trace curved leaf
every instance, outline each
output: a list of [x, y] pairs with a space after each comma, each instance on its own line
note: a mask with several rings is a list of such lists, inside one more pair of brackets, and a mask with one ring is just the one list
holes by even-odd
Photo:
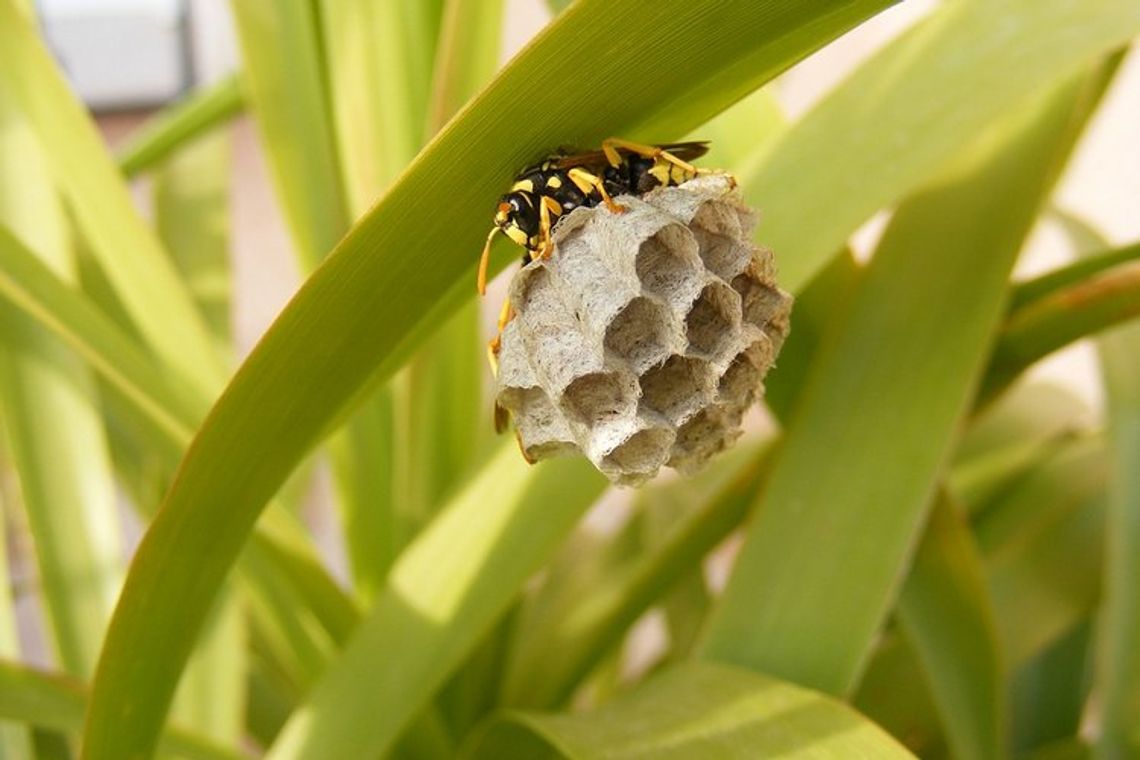
[[[487, 210], [517, 168], [560, 143], [594, 144], [610, 133], [658, 139], [680, 136], [812, 50], [887, 4], [889, 0], [829, 0], [803, 5], [767, 0], [710, 6], [681, 0], [615, 6], [606, 0], [583, 0], [566, 11], [437, 137], [313, 275], [244, 364], [202, 428], [159, 515], [139, 547], [108, 635], [95, 685], [85, 744], [87, 756], [107, 760], [144, 754], [151, 747], [175, 681], [210, 602], [261, 509], [301, 457], [373, 381], [389, 376], [429, 328], [459, 302], [459, 287], [466, 291], [488, 222]], [[577, 60], [573, 87], [566, 87], [562, 75], [567, 59]], [[582, 39], [589, 39], [597, 55], [581, 57]], [[630, 28], [654, 28], [654, 35], [630, 35]], [[598, 99], [598, 91], [617, 94]]]
[[0, 5], [0, 49], [4, 56], [0, 77], [42, 144], [52, 147], [46, 154], [60, 194], [68, 201], [78, 227], [134, 325], [155, 355], [206, 394], [216, 390], [223, 375], [222, 366], [205, 324], [166, 252], [134, 207], [122, 175], [105, 150], [101, 136], [82, 104], [78, 101], [31, 24], [22, 18], [11, 0], [1, 0]]
[[1103, 437], [1077, 439], [1041, 465], [987, 511], [974, 526], [978, 542], [986, 558], [988, 582], [996, 614], [997, 630], [1007, 666], [1015, 670], [1092, 613], [1100, 592], [1104, 534], [1104, 511], [1108, 464]]
[[1140, 371], [1136, 362], [1140, 345], [1140, 326], [1132, 324], [1102, 336], [1097, 342], [1105, 383], [1112, 472], [1110, 477], [1107, 515], [1104, 580], [1105, 592], [1102, 634], [1098, 650], [1098, 684], [1103, 698], [1102, 733], [1096, 749], [1098, 758], [1140, 754], [1140, 604], [1137, 598], [1137, 585], [1140, 581], [1140, 474], [1136, 465], [1140, 458]]
[[1140, 262], [1129, 262], [1089, 277], [1066, 288], [1049, 294], [1012, 312], [997, 339], [988, 373], [981, 391], [982, 402], [1003, 391], [1018, 376], [1033, 364], [1067, 345], [1113, 326], [1140, 316]]
[[502, 444], [492, 461], [469, 483], [399, 557], [369, 613], [301, 707], [293, 714], [266, 757], [276, 760], [380, 756], [449, 675], [474, 648], [536, 570], [604, 488], [605, 481], [583, 458], [557, 459], [529, 469], [510, 442]]
[[1060, 290], [1077, 284], [1093, 276], [1122, 264], [1140, 260], [1140, 242], [1116, 249], [1099, 248], [1097, 253], [1089, 255], [1032, 279], [1019, 283], [1012, 289], [1010, 299], [1010, 310], [1014, 311], [1055, 293]]
[[494, 720], [472, 740], [465, 756], [472, 759], [513, 757], [630, 760], [634, 758], [724, 760], [769, 757], [789, 758], [907, 758], [914, 757], [885, 732], [846, 705], [804, 688], [752, 672], [712, 664], [688, 663], [676, 667], [597, 710], [581, 715], [527, 713], [508, 713]]
[[164, 109], [144, 124], [118, 152], [119, 165], [123, 173], [129, 177], [151, 168], [191, 141], [240, 114], [245, 106], [240, 77], [237, 73], [193, 93], [186, 99]]
[[[44, 673], [17, 664], [0, 661], [0, 720], [18, 721], [39, 728], [47, 728], [76, 735], [81, 731], [87, 698], [86, 689], [77, 681], [66, 676]], [[246, 755], [220, 747], [210, 740], [175, 728], [165, 730], [158, 746], [165, 753], [194, 760], [242, 760]]]
[[[125, 572], [109, 446], [100, 416], [98, 392], [91, 373], [64, 344], [10, 304], [0, 304], [0, 416], [20, 485], [50, 626], [48, 637], [58, 661], [68, 672], [87, 678], [94, 670], [103, 638]], [[73, 241], [66, 231], [66, 213], [53, 183], [43, 145], [16, 111], [6, 83], [0, 82], [0, 209], [0, 226], [7, 226], [35, 246], [43, 267], [68, 280], [77, 278]]]
[[981, 556], [962, 515], [944, 493], [937, 498], [913, 564], [899, 597], [897, 615], [900, 631], [912, 645], [923, 670], [955, 758], [980, 760], [1005, 757], [1004, 724], [1006, 709], [1006, 684]]
[[765, 213], [756, 238], [780, 254], [782, 286], [797, 292], [843, 246], [850, 234], [876, 211], [901, 199], [905, 193], [967, 146], [989, 124], [1028, 103], [1042, 91], [1110, 49], [1127, 43], [1140, 29], [1140, 5], [1130, 0], [986, 0], [943, 3], [937, 13], [866, 63], [781, 138], [763, 150], [739, 173], [747, 200]]
[[[671, 510], [671, 516], [682, 515], [666, 534], [639, 556], [630, 556], [629, 540], [621, 534], [601, 545], [595, 553], [607, 555], [608, 563], [585, 564], [579, 548], [569, 542], [561, 553], [560, 562], [549, 569], [547, 584], [522, 608], [518, 629], [504, 673], [501, 703], [509, 707], [550, 708], [562, 705], [582, 678], [613, 648], [636, 619], [698, 565], [701, 559], [744, 521], [765, 475], [773, 446], [767, 441], [757, 445], [739, 447], [693, 480], [642, 491], [635, 508], [642, 511], [654, 503], [672, 500], [685, 507]], [[549, 656], [551, 650], [561, 653], [556, 659]]]
[[719, 608], [711, 620], [702, 653], [708, 658], [745, 665], [838, 695], [854, 686], [903, 576], [940, 473], [982, 367], [985, 350], [1002, 314], [1007, 280], [1020, 247], [1071, 143], [1070, 119], [1083, 76], [1040, 98], [1029, 108], [983, 134], [960, 162], [901, 205], [854, 293], [843, 324], [830, 336], [806, 378], [779, 456]]

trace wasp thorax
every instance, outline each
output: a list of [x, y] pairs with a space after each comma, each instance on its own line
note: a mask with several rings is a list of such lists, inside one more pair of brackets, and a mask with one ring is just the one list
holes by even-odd
[[518, 315], [503, 330], [496, 401], [512, 413], [524, 452], [531, 460], [581, 451], [614, 482], [635, 485], [655, 475], [663, 465], [691, 473], [738, 438], [745, 411], [762, 395], [762, 379], [773, 362], [788, 331], [791, 297], [774, 284], [772, 255], [750, 242], [755, 215], [742, 204], [728, 175], [713, 174], [637, 197], [620, 198], [629, 211], [617, 215], [603, 208], [579, 208], [562, 219], [554, 231], [555, 254], [522, 268], [511, 283], [511, 301]]

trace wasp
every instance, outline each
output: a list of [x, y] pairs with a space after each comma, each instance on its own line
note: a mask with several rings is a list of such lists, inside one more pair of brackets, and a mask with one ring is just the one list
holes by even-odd
[[[523, 264], [548, 258], [553, 252], [552, 229], [561, 217], [576, 208], [604, 205], [613, 213], [623, 213], [627, 209], [615, 201], [613, 197], [627, 194], [640, 196], [657, 187], [679, 185], [711, 170], [694, 167], [689, 161], [705, 154], [709, 144], [703, 141], [648, 145], [617, 138], [604, 140], [599, 150], [584, 152], [563, 149], [539, 163], [523, 169], [516, 177], [508, 192], [500, 197], [480, 261], [477, 278], [477, 292], [484, 295], [490, 249], [495, 235], [501, 233], [525, 249]], [[514, 315], [508, 299], [501, 310], [496, 337], [489, 344], [489, 357], [492, 368], [496, 368], [502, 330]]]

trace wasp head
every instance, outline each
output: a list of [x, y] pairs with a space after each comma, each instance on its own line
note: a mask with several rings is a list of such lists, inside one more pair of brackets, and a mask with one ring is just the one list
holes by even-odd
[[539, 218], [538, 205], [532, 194], [521, 190], [508, 193], [500, 198], [494, 220], [495, 225], [513, 241], [519, 245], [527, 247], [532, 237], [539, 232]]

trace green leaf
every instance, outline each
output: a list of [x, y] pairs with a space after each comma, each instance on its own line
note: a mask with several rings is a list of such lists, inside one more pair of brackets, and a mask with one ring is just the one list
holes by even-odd
[[[78, 735], [83, 725], [87, 693], [81, 683], [67, 676], [39, 672], [15, 663], [0, 661], [0, 719], [19, 721], [29, 725]], [[159, 743], [160, 751], [191, 760], [239, 760], [246, 755], [219, 746], [208, 740], [176, 728], [169, 728], [163, 735]]]
[[[124, 574], [120, 531], [111, 466], [94, 379], [71, 351], [12, 305], [0, 306], [0, 410], [21, 489], [50, 625], [49, 639], [60, 666], [77, 676], [91, 676]], [[42, 146], [15, 110], [6, 83], [0, 82], [0, 166], [0, 226], [9, 225], [39, 250], [45, 268], [50, 267], [61, 277], [74, 279], [76, 266], [63, 208], [51, 179]]]
[[702, 159], [703, 164], [710, 167], [717, 167], [733, 172], [754, 154], [773, 142], [787, 127], [787, 122], [769, 86], [754, 92], [693, 131], [687, 139], [709, 141], [708, 152]]
[[1069, 344], [1140, 316], [1140, 262], [1130, 262], [1091, 276], [1075, 284], [1047, 295], [1012, 312], [998, 337], [985, 383], [980, 394], [984, 400], [1000, 393], [1012, 380], [1038, 361]]
[[797, 292], [840, 250], [850, 234], [876, 211], [895, 202], [975, 139], [995, 119], [1023, 107], [1047, 86], [1071, 74], [1103, 52], [1124, 44], [1140, 30], [1140, 6], [1130, 0], [1092, 0], [1075, 4], [1066, 0], [992, 0], [943, 4], [936, 14], [874, 57], [837, 88], [782, 137], [761, 151], [738, 172], [748, 202], [765, 213], [756, 238], [778, 253], [782, 286]]
[[948, 489], [973, 517], [982, 514], [1037, 467], [1050, 459], [1079, 436], [1088, 434], [1097, 422], [1088, 406], [1068, 389], [1051, 383], [1030, 382], [1019, 385], [973, 419], [956, 447], [954, 465], [946, 480]]
[[[176, 379], [156, 368], [153, 361], [83, 296], [60, 283], [43, 264], [0, 226], [0, 294], [63, 339], [116, 389], [142, 419], [150, 420], [147, 440], [162, 456], [178, 456], [189, 440], [204, 403], [200, 396], [179, 386]], [[270, 594], [261, 612], [272, 616], [267, 625], [295, 630], [300, 610], [309, 610], [333, 638], [343, 638], [355, 614], [349, 601], [316, 559], [310, 544], [291, 517], [279, 508], [271, 509], [242, 560], [242, 572], [250, 575], [252, 588], [262, 595]], [[293, 641], [305, 641], [310, 634], [294, 634]], [[317, 669], [324, 659], [323, 655], [314, 660]], [[264, 553], [268, 556], [259, 560], [255, 553]]]
[[1012, 289], [1010, 299], [1010, 311], [1015, 311], [1061, 290], [1085, 281], [1091, 277], [1121, 265], [1140, 259], [1140, 242], [1125, 247], [1108, 250], [1099, 247], [1097, 253], [1084, 256], [1082, 258], [1032, 279], [1019, 283]]
[[[632, 623], [695, 567], [703, 557], [744, 520], [759, 488], [770, 451], [768, 445], [742, 446], [694, 480], [645, 491], [636, 508], [640, 512], [653, 502], [673, 501], [676, 522], [669, 534], [639, 555], [633, 553], [631, 536], [621, 534], [597, 547], [593, 564], [583, 557], [585, 551], [572, 541], [565, 546], [559, 562], [550, 567], [548, 584], [523, 607], [518, 634], [505, 673], [501, 702], [512, 707], [548, 708], [563, 705], [576, 685], [612, 650]], [[549, 656], [551, 650], [560, 652], [556, 659]]]
[[897, 615], [900, 631], [912, 645], [928, 681], [954, 758], [1003, 758], [1006, 686], [982, 560], [963, 516], [942, 492], [937, 498], [913, 564], [899, 596]]
[[1028, 760], [1087, 760], [1093, 756], [1089, 745], [1077, 736], [1049, 744], [1038, 749], [1028, 756]]
[[[363, 213], [406, 165], [422, 144], [440, 8], [439, 1], [411, 3], [350, 2], [319, 2], [324, 36], [331, 131], [341, 157], [340, 178], [353, 218]], [[355, 589], [367, 601], [382, 586], [385, 573], [421, 522], [409, 518], [422, 510], [413, 500], [410, 485], [419, 481], [416, 474], [428, 465], [434, 452], [421, 452], [411, 439], [412, 420], [417, 419], [408, 402], [410, 380], [405, 373], [358, 411], [332, 443], [333, 465]]]
[[903, 741], [910, 750], [920, 757], [938, 758], [948, 756], [948, 751], [939, 716], [930, 691], [927, 677], [920, 666], [917, 654], [908, 640], [895, 630], [885, 631], [851, 700], [853, 706], [891, 734]]
[[706, 758], [710, 760], [765, 757], [794, 758], [913, 757], [889, 735], [844, 704], [804, 688], [755, 673], [707, 663], [689, 663], [670, 669], [635, 691], [587, 714], [508, 713], [490, 723], [468, 746], [467, 758], [629, 758]]
[[776, 364], [765, 379], [765, 403], [782, 424], [786, 425], [801, 394], [804, 380], [828, 335], [844, 323], [846, 311], [862, 275], [862, 268], [849, 250], [837, 256], [797, 295], [794, 310], [795, 329], [790, 333]]
[[1091, 645], [1093, 637], [1091, 619], [1078, 624], [1040, 654], [1017, 670], [1012, 679], [1012, 743], [1015, 752], [1024, 753], [1047, 744], [1078, 736], [1092, 679]]
[[1133, 324], [1115, 330], [1101, 337], [1097, 343], [1102, 367], [1107, 400], [1107, 420], [1110, 446], [1111, 471], [1107, 513], [1102, 630], [1098, 651], [1098, 684], [1103, 701], [1101, 735], [1096, 747], [1096, 756], [1108, 758], [1140, 753], [1140, 603], [1136, 593], [1140, 579], [1140, 476], [1136, 466], [1140, 458], [1140, 370], [1136, 364], [1140, 349], [1140, 326]]
[[[228, 257], [229, 223], [227, 206], [229, 153], [228, 134], [218, 133], [200, 138], [171, 157], [154, 176], [155, 220], [159, 235], [188, 285], [217, 342], [219, 353], [229, 346], [229, 321], [230, 283]], [[237, 595], [228, 591], [218, 599], [197, 648], [181, 678], [172, 711], [175, 720], [197, 732], [231, 745], [238, 745], [243, 735], [243, 713], [247, 667], [246, 650], [245, 612]]]
[[[149, 443], [166, 451], [180, 452], [189, 441], [204, 404], [203, 399], [167, 373], [162, 373], [137, 345], [81, 294], [66, 287], [30, 252], [0, 224], [0, 296], [15, 305], [63, 340], [110, 384], [119, 389], [139, 415], [151, 421]], [[306, 584], [311, 587], [306, 596], [311, 603], [324, 599], [317, 607], [329, 630], [344, 629], [343, 605], [348, 603], [337, 587], [314, 559], [315, 553], [299, 528], [279, 509], [272, 509], [258, 531], [264, 531], [277, 564], [290, 567], [288, 574], [295, 585]]]
[[446, 0], [443, 4], [443, 13], [431, 87], [431, 97], [427, 116], [428, 134], [433, 135], [476, 93], [493, 77], [498, 65], [505, 0]]
[[230, 345], [230, 324], [231, 280], [229, 258], [228, 170], [231, 159], [230, 142], [226, 134], [206, 135], [181, 150], [156, 172], [154, 186], [155, 223], [159, 234], [190, 291], [221, 351]]
[[160, 243], [135, 209], [122, 176], [105, 149], [101, 137], [81, 103], [75, 97], [33, 29], [10, 0], [0, 2], [0, 50], [4, 50], [4, 63], [0, 68], [0, 81], [9, 89], [20, 112], [28, 120], [42, 145], [51, 147], [45, 152], [60, 193], [66, 198], [83, 235], [138, 331], [155, 355], [206, 394], [217, 388], [224, 373], [203, 320]]
[[330, 117], [331, 105], [321, 60], [322, 44], [319, 21], [309, 0], [244, 0], [231, 3], [242, 50], [245, 80], [255, 120], [268, 155], [277, 192], [302, 270], [310, 272], [346, 231], [351, 219], [340, 180], [340, 165]]
[[[5, 489], [0, 489], [0, 658], [16, 661], [20, 656], [16, 616], [13, 595], [14, 584], [9, 571], [10, 566], [7, 548], [10, 544], [7, 532], [11, 499]], [[0, 721], [0, 756], [19, 758], [32, 757], [31, 733], [22, 725]], [[6, 452], [0, 444], [0, 461], [7, 460]]]
[[605, 480], [582, 458], [554, 460], [532, 470], [520, 459], [513, 443], [502, 445], [492, 460], [414, 541], [393, 566], [384, 588], [345, 648], [287, 724], [267, 756], [273, 759], [372, 756], [382, 753], [453, 670], [469, 654], [522, 587], [603, 489]]
[[1069, 146], [1069, 120], [1079, 79], [979, 137], [973, 148], [935, 182], [900, 205], [848, 308], [844, 322], [829, 338], [806, 378], [782, 448], [718, 610], [714, 613], [703, 650], [704, 657], [744, 665], [835, 694], [843, 694], [854, 686], [901, 580], [938, 477], [982, 366], [984, 351], [1002, 313], [1005, 285], [1018, 251], [1055, 174], [1053, 163]]
[[377, 3], [366, 0], [320, 0], [316, 5], [321, 9], [331, 102], [331, 117], [341, 156], [344, 185], [349, 207], [356, 216], [367, 210], [408, 164], [434, 129], [428, 131], [427, 113], [443, 4], [442, 0], [424, 0], [412, 3]]
[[138, 130], [118, 152], [118, 162], [123, 173], [129, 177], [152, 168], [180, 149], [239, 115], [245, 107], [240, 75], [232, 74], [215, 83], [196, 91], [185, 99], [160, 111]]
[[227, 746], [239, 746], [244, 734], [244, 711], [248, 661], [247, 652], [245, 610], [238, 595], [226, 588], [220, 596], [180, 680], [171, 711], [173, 721]]
[[203, 397], [156, 365], [156, 361], [127, 334], [83, 295], [65, 284], [43, 263], [5, 228], [0, 224], [0, 292], [6, 300], [26, 313], [64, 341], [108, 382], [114, 385], [151, 425], [156, 439], [166, 438], [173, 442], [178, 450], [185, 447], [206, 405]]
[[[427, 148], [307, 282], [243, 366], [203, 426], [159, 515], [139, 547], [112, 625], [94, 689], [86, 752], [103, 760], [147, 752], [168, 703], [173, 684], [209, 604], [263, 505], [301, 458], [352, 404], [401, 365], [419, 339], [458, 303], [458, 288], [472, 276], [493, 201], [518, 167], [562, 142], [593, 144], [610, 132], [645, 138], [651, 125], [659, 137], [681, 136], [798, 59], [887, 4], [887, 0], [835, 0], [795, 6], [770, 0], [717, 8], [675, 0], [635, 8], [588, 0], [575, 5], [530, 46]], [[612, 53], [580, 59], [580, 40], [587, 39]], [[573, 89], [563, 86], [562, 71], [566, 59], [577, 60]], [[655, 28], [655, 35], [629, 35], [629, 28]], [[447, 198], [447, 224], [438, 223], [442, 198]], [[177, 555], [198, 557], [193, 566], [175, 561]], [[622, 94], [599, 100], [598, 90]]]
[[[491, 448], [492, 424], [482, 385], [487, 373], [481, 336], [480, 305], [469, 289], [467, 302], [439, 328], [408, 366], [404, 391], [397, 399], [402, 402], [406, 423], [403, 430], [408, 455], [402, 467], [406, 474], [403, 491], [396, 496], [405, 503], [414, 526], [418, 528], [444, 503], [444, 499], [469, 473], [478, 460], [478, 452]], [[431, 136], [491, 78], [497, 68], [504, 0], [453, 0], [444, 4], [440, 41], [432, 86], [432, 102], [427, 124]]]
[[1104, 532], [1104, 508], [1107, 477], [1105, 444], [1101, 438], [1078, 439], [1040, 467], [980, 518], [974, 529], [986, 559], [988, 583], [996, 611], [997, 628], [1007, 666], [1013, 669], [1028, 661], [1090, 615], [1100, 594]]

